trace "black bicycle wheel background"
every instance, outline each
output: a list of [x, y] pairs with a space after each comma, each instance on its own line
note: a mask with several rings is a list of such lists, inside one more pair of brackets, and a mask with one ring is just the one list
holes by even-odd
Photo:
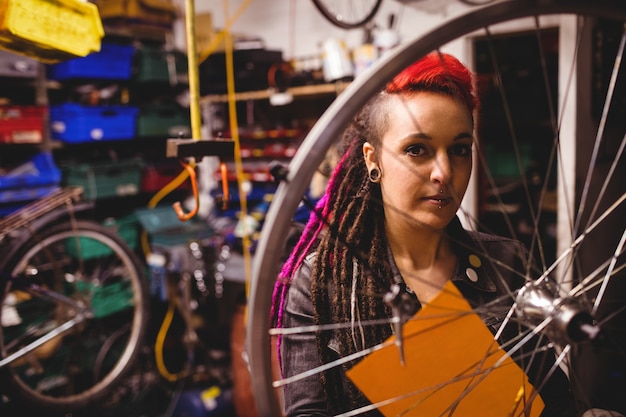
[[[64, 235], [74, 240], [74, 230], [83, 239], [102, 239], [98, 244], [113, 254], [121, 253], [126, 259], [122, 261], [124, 267], [130, 270], [128, 277], [134, 303], [130, 316], [119, 316], [124, 322], [117, 323], [117, 335], [124, 334], [124, 325], [128, 323], [132, 333], [123, 346], [115, 346], [117, 341], [112, 335], [110, 339], [111, 344], [110, 349], [116, 348], [123, 352], [124, 360], [112, 367], [113, 373], [98, 376], [99, 380], [86, 390], [67, 396], [48, 396], [35, 392], [16, 375], [9, 365], [0, 371], [2, 382], [2, 391], [17, 405], [33, 411], [66, 413], [79, 411], [103, 402], [111, 392], [128, 373], [136, 361], [144, 342], [149, 316], [149, 293], [141, 262], [138, 257], [117, 234], [101, 225], [91, 221], [79, 220], [74, 223], [60, 223], [48, 229], [41, 230], [36, 236], [26, 237], [13, 246], [12, 254], [2, 267], [2, 271], [12, 272], [31, 249], [40, 242]], [[81, 329], [79, 337], [88, 339], [91, 321]], [[12, 284], [8, 281], [2, 295], [3, 304]], [[4, 335], [0, 332], [0, 347], [4, 352]], [[98, 375], [98, 369], [91, 369], [92, 375]], [[115, 327], [115, 322], [109, 324]]]
[[271, 347], [268, 327], [272, 288], [278, 272], [279, 259], [282, 255], [288, 230], [290, 214], [294, 213], [315, 171], [324, 158], [326, 152], [333, 144], [350, 121], [357, 109], [361, 106], [401, 69], [425, 54], [461, 37], [489, 26], [519, 18], [562, 13], [586, 15], [603, 18], [626, 20], [626, 4], [605, 0], [591, 2], [579, 0], [538, 0], [534, 1], [512, 1], [498, 2], [476, 11], [472, 11], [451, 19], [432, 31], [400, 46], [374, 65], [369, 71], [358, 78], [336, 99], [312, 129], [289, 166], [286, 181], [281, 182], [266, 218], [264, 227], [267, 233], [262, 233], [253, 267], [249, 308], [247, 341], [254, 392], [261, 415], [265, 417], [277, 415], [280, 411], [275, 391], [271, 383], [274, 368], [271, 359]]
[[[313, 3], [318, 10], [329, 22], [338, 27], [344, 29], [353, 29], [362, 27], [372, 20], [378, 12], [383, 0], [377, 0], [371, 5], [370, 9], [365, 11], [362, 15], [353, 20], [348, 20], [338, 17], [327, 5], [327, 3], [332, 3], [336, 4], [345, 1], [354, 1], [352, 0], [312, 0]], [[356, 0], [355, 3], [361, 3], [361, 0]], [[364, 2], [370, 0], [362, 0]]]

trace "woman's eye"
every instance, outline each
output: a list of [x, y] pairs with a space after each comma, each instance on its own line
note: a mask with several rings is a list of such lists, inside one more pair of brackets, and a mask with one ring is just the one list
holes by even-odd
[[409, 146], [405, 149], [405, 153], [411, 156], [421, 156], [425, 155], [427, 151], [425, 147], [422, 145], [416, 144], [414, 144]]
[[466, 157], [471, 155], [472, 146], [468, 144], [456, 144], [451, 148], [450, 153], [451, 155], [455, 156]]

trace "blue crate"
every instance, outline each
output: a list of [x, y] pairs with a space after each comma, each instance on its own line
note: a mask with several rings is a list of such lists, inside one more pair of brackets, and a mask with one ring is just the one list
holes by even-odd
[[97, 141], [124, 140], [135, 138], [138, 108], [133, 106], [114, 105], [98, 106], [86, 106], [72, 103], [50, 106], [50, 127], [52, 138], [68, 143], [81, 143]]
[[40, 152], [31, 156], [17, 165], [10, 167], [2, 167], [7, 171], [2, 175], [0, 175], [0, 204], [4, 205], [13, 204], [11, 207], [2, 207], [0, 210], [0, 215], [4, 215], [20, 207], [22, 204], [42, 197], [58, 188], [61, 180], [61, 171], [55, 164], [51, 152]]
[[[61, 180], [61, 170], [56, 166], [51, 152], [41, 152], [34, 155], [27, 160], [12, 168], [3, 175], [0, 175], [0, 191], [20, 189], [26, 189], [59, 184]], [[10, 192], [15, 193], [15, 191]]]
[[[43, 197], [52, 192], [60, 188], [58, 185], [50, 185], [46, 186], [0, 190], [0, 204], [21, 203], [25, 204]], [[21, 207], [21, 205], [9, 209], [8, 212], [11, 212]], [[0, 209], [1, 212], [7, 209], [5, 207], [4, 210]]]
[[135, 50], [133, 46], [102, 43], [100, 51], [86, 56], [72, 59], [57, 64], [49, 65], [48, 70], [48, 78], [55, 80], [65, 80], [75, 78], [106, 79], [111, 80], [127, 80], [131, 78], [132, 73]]

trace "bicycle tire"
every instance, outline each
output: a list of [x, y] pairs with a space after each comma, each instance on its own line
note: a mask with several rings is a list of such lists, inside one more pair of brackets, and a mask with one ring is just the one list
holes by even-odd
[[[23, 360], [14, 361], [2, 369], [3, 385], [12, 401], [29, 409], [52, 411], [63, 413], [79, 411], [95, 404], [104, 405], [108, 394], [115, 389], [134, 364], [143, 345], [149, 318], [149, 293], [140, 260], [123, 239], [111, 229], [90, 220], [78, 220], [60, 223], [25, 237], [15, 245], [12, 253], [1, 270], [28, 283], [33, 282], [88, 307], [86, 319], [38, 349], [33, 351]], [[22, 345], [13, 346], [23, 338], [26, 330], [47, 332], [47, 324], [54, 328], [58, 323], [76, 318], [78, 309], [22, 290], [23, 281], [8, 280], [2, 299], [0, 339], [0, 358], [5, 358]]]
[[328, 21], [337, 27], [344, 29], [354, 29], [363, 27], [375, 17], [382, 3], [382, 0], [337, 0], [311, 0], [317, 9], [324, 17]]
[[[623, 36], [623, 23], [626, 19], [626, 7], [611, 1], [539, 0], [530, 2], [498, 2], [451, 18], [433, 30], [398, 47], [350, 85], [331, 105], [308, 134], [288, 167], [286, 178], [280, 183], [266, 218], [253, 265], [248, 314], [247, 343], [253, 389], [260, 415], [264, 417], [281, 415], [280, 395], [275, 392], [282, 381], [273, 379], [277, 366], [272, 360], [272, 349], [269, 318], [273, 288], [289, 231], [291, 219], [307, 190], [314, 172], [322, 162], [328, 149], [333, 145], [358, 109], [383, 87], [395, 74], [418, 58], [468, 34], [490, 33], [488, 29], [501, 23], [526, 18], [539, 23], [539, 16], [572, 15], [616, 21], [620, 30], [618, 38]], [[563, 221], [571, 224], [564, 249], [561, 245], [552, 262], [543, 265], [543, 271], [555, 272], [557, 266], [564, 266], [563, 279], [568, 272], [576, 278], [575, 282], [562, 280], [563, 288], [575, 301], [591, 307], [597, 321], [623, 330], [624, 289], [617, 290], [614, 280], [607, 279], [624, 272], [624, 239], [623, 218], [625, 209], [624, 198], [624, 187], [615, 176], [624, 166], [624, 139], [617, 133], [617, 145], [609, 146], [613, 151], [603, 155], [608, 159], [599, 166], [595, 157], [602, 135], [597, 134], [595, 138], [587, 132], [590, 141], [578, 143], [579, 166], [584, 167], [588, 162], [589, 168], [577, 186], [578, 195], [583, 201], [576, 207], [560, 207], [573, 215]], [[582, 381], [572, 380], [572, 389], [576, 390], [581, 411], [594, 405], [587, 390], [599, 376], [595, 375]], [[606, 233], [607, 241], [600, 244], [608, 254], [596, 265], [595, 276], [587, 264], [583, 272], [579, 265], [588, 262], [589, 254], [597, 243], [599, 233]], [[535, 244], [545, 238], [545, 230], [539, 231], [537, 224], [531, 224]], [[616, 355], [622, 370], [626, 351], [622, 340], [618, 351], [611, 353]], [[558, 151], [560, 124], [558, 120], [552, 138]], [[606, 111], [598, 118], [597, 131], [603, 133]], [[506, 213], [507, 209], [500, 198], [496, 203], [498, 212]], [[606, 191], [612, 187], [611, 200], [602, 202], [602, 209], [596, 204], [608, 198]], [[621, 58], [617, 56], [607, 67], [617, 68]], [[600, 100], [600, 104], [610, 104], [611, 97], [605, 96], [606, 102]], [[586, 346], [566, 345], [584, 351]], [[598, 181], [600, 185], [593, 191], [592, 182]], [[560, 172], [561, 165], [552, 168], [552, 172]], [[594, 120], [594, 115], [588, 114], [586, 120]], [[545, 173], [544, 179], [553, 178], [550, 173]], [[497, 190], [492, 190], [495, 197], [501, 197]], [[567, 97], [567, 92], [560, 92], [560, 97]], [[604, 172], [592, 177], [595, 170]], [[603, 231], [591, 230], [599, 226]], [[623, 400], [610, 397], [618, 403]], [[546, 190], [541, 189], [544, 199]], [[607, 319], [612, 316], [617, 322]]]

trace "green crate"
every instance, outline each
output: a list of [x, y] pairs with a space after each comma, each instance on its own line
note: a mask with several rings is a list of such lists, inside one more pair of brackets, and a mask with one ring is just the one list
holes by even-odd
[[94, 200], [112, 197], [117, 197], [135, 195], [139, 193], [142, 170], [144, 165], [143, 160], [136, 158], [120, 161], [105, 161], [77, 164], [61, 165], [62, 173], [62, 180], [65, 185], [74, 186], [81, 186], [84, 190], [84, 198], [90, 200]]
[[180, 137], [180, 133], [185, 137], [189, 137], [191, 132], [191, 127], [189, 109], [187, 109], [175, 104], [156, 104], [147, 106], [141, 108], [137, 120], [137, 137], [152, 137], [173, 138]]
[[188, 83], [188, 64], [186, 55], [178, 51], [167, 51], [160, 48], [146, 46], [137, 49], [135, 56], [135, 73], [134, 77], [137, 82], [142, 82], [146, 83], [155, 82], [164, 82], [172, 84]]
[[[516, 178], [521, 178], [519, 166], [513, 149], [504, 149], [492, 144], [486, 144], [485, 149], [486, 162], [492, 176], [497, 179]], [[530, 144], [526, 143], [519, 143], [519, 150], [523, 173], [531, 166], [531, 158], [532, 148]]]
[[103, 225], [112, 229], [124, 240], [131, 249], [137, 249], [139, 245], [139, 224], [135, 215], [131, 214], [120, 218], [109, 218], [104, 221]]
[[95, 318], [100, 318], [105, 317], [117, 312], [122, 311], [132, 306], [134, 302], [133, 292], [131, 287], [129, 281], [119, 281], [103, 285], [95, 284], [91, 282], [77, 281], [77, 288], [81, 293], [90, 294], [91, 306]]
[[153, 245], [167, 247], [190, 243], [190, 241], [207, 239], [215, 235], [213, 228], [204, 222], [200, 221], [195, 218], [186, 222], [180, 221], [172, 207], [168, 206], [159, 206], [148, 209], [139, 209], [135, 210], [138, 222], [150, 237], [150, 241]]
[[[82, 237], [80, 238], [69, 238], [65, 244], [66, 253], [73, 257], [77, 258], [80, 252], [81, 258], [85, 260], [108, 256], [113, 254], [109, 247], [96, 240], [88, 238]], [[126, 242], [131, 249], [137, 249], [139, 240], [138, 222], [135, 215], [132, 214], [119, 219], [111, 218], [106, 219], [102, 224], [116, 233]]]

